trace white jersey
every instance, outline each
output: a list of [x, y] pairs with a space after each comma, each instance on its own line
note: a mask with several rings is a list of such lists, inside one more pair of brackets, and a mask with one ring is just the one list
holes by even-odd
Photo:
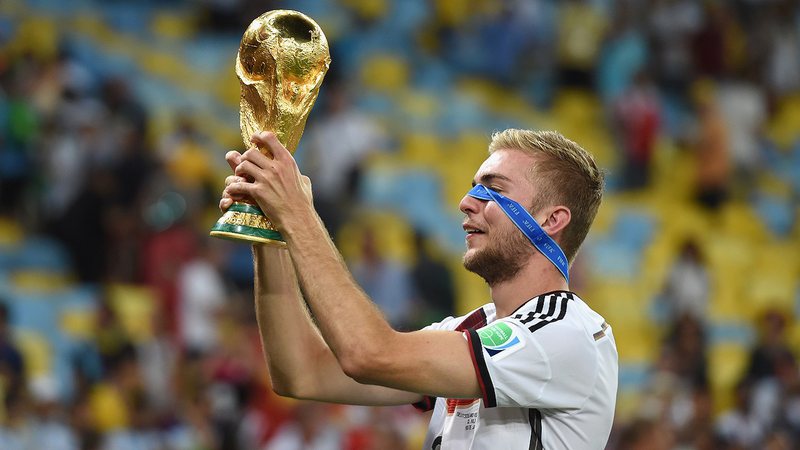
[[506, 450], [526, 449], [603, 449], [609, 436], [614, 415], [618, 375], [618, 356], [612, 330], [600, 315], [593, 311], [574, 292], [556, 291], [533, 298], [508, 317], [497, 319], [494, 304], [488, 304], [464, 316], [456, 318], [450, 317], [425, 329], [462, 331], [469, 343], [472, 359], [482, 392], [482, 399], [461, 399], [427, 398], [414, 406], [424, 410], [434, 409], [423, 450], [501, 449]]

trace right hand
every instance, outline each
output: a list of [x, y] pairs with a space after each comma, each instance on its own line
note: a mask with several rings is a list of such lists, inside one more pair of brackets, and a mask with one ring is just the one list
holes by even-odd
[[[219, 204], [220, 210], [224, 213], [235, 202], [239, 202], [245, 200], [242, 196], [230, 193], [227, 188], [231, 183], [250, 181], [238, 176], [232, 175], [225, 178], [225, 188], [223, 191]], [[235, 171], [236, 167], [240, 164], [242, 155], [236, 151], [230, 151], [226, 153], [225, 158], [232, 170]]]

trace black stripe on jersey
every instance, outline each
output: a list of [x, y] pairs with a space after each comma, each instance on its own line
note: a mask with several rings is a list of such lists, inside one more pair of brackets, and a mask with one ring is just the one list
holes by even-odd
[[[537, 303], [534, 311], [530, 311], [525, 314], [519, 312], [512, 317], [518, 319], [523, 324], [533, 323], [527, 327], [532, 333], [548, 324], [561, 320], [565, 317], [568, 302], [574, 299], [574, 296], [568, 292], [559, 291], [559, 292], [545, 294], [536, 298]], [[547, 311], [543, 312], [545, 308], [545, 304], [547, 304]]]
[[496, 401], [495, 390], [484, 359], [483, 350], [479, 336], [476, 330], [472, 329], [467, 331], [469, 338], [469, 343], [471, 347], [474, 365], [479, 378], [478, 380], [483, 394], [484, 407], [496, 407]]
[[541, 411], [534, 409], [529, 409], [529, 421], [531, 428], [531, 437], [529, 446], [529, 450], [544, 450], [541, 433], [542, 429], [541, 423], [542, 421]]
[[[540, 317], [538, 322], [528, 327], [531, 332], [534, 332], [551, 323], [561, 320], [565, 317], [569, 300], [569, 298], [558, 295], [551, 299], [550, 309], [547, 316]], [[559, 312], [557, 316], [553, 317], [556, 308], [558, 308]]]

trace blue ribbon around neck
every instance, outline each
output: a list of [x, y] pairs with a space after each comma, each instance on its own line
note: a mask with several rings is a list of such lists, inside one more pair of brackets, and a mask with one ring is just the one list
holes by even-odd
[[561, 273], [568, 283], [569, 279], [569, 265], [565, 254], [559, 246], [541, 227], [525, 208], [518, 203], [480, 184], [477, 184], [466, 194], [480, 200], [496, 202], [516, 226], [527, 237], [534, 247], [542, 253]]

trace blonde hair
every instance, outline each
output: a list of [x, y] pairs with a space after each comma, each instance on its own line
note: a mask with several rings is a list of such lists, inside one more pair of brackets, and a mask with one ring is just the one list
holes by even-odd
[[493, 133], [489, 149], [490, 154], [500, 149], [519, 150], [531, 153], [538, 157], [531, 167], [529, 176], [536, 192], [530, 211], [534, 213], [547, 206], [565, 205], [571, 211], [571, 221], [564, 229], [559, 243], [568, 260], [572, 262], [587, 234], [595, 217], [602, 199], [604, 180], [604, 174], [597, 166], [593, 156], [577, 144], [555, 131], [537, 131], [513, 129]]

